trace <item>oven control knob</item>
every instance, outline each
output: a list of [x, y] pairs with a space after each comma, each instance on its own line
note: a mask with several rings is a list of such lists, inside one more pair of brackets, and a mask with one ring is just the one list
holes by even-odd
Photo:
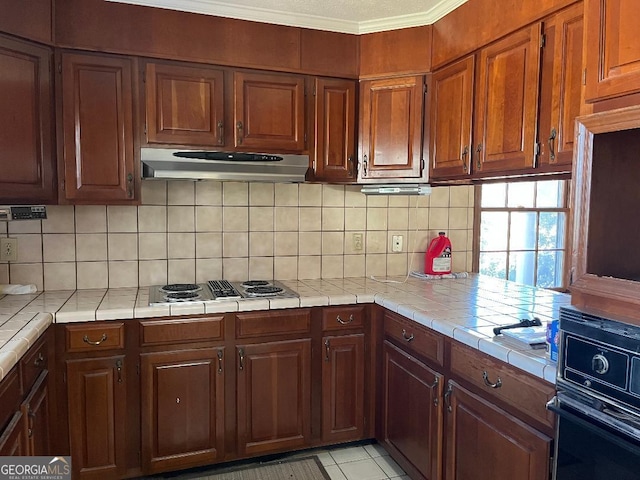
[[595, 354], [592, 359], [592, 370], [596, 373], [603, 375], [607, 373], [609, 369], [609, 362], [605, 356], [601, 354]]
[[592, 383], [590, 380], [586, 379], [585, 379], [583, 383], [585, 387], [591, 387]]

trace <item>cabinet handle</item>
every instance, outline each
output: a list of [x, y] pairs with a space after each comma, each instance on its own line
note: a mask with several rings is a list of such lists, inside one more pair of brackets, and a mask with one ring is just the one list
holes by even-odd
[[467, 162], [467, 158], [469, 151], [468, 145], [467, 147], [465, 144], [461, 157], [461, 159], [463, 167], [463, 172], [466, 173], [468, 172], [467, 167], [468, 169]]
[[487, 370], [483, 371], [483, 380], [485, 385], [491, 388], [492, 388], [496, 389], [501, 387], [502, 386], [502, 382], [500, 377], [498, 377], [496, 382], [494, 383], [493, 383], [489, 380]]
[[33, 365], [35, 366], [33, 367], [39, 368], [42, 366], [44, 366], [45, 360], [43, 355], [42, 352], [39, 352], [37, 357], [34, 361]]
[[452, 407], [450, 398], [453, 392], [453, 388], [451, 384], [449, 384], [447, 390], [444, 395], [444, 400], [447, 407], [447, 412], [452, 412]]
[[352, 178], [353, 178], [354, 168], [354, 157], [351, 155], [350, 155], [347, 160], [348, 164], [348, 176]]
[[337, 315], [337, 319], [336, 317], [337, 322], [343, 325], [346, 325], [352, 323], [354, 320], [354, 318], [352, 314], [349, 317], [349, 319], [345, 321], [340, 318], [340, 315]]
[[243, 349], [241, 347], [238, 351], [239, 357], [239, 370], [244, 370], [244, 364], [245, 354]]
[[127, 194], [128, 198], [133, 198], [133, 174], [129, 173], [127, 176]]
[[218, 131], [218, 143], [219, 145], [223, 145], [224, 143], [224, 131], [223, 122], [221, 121], [217, 123]]
[[483, 146], [481, 143], [477, 145], [476, 151], [477, 155], [476, 166], [478, 170], [481, 170], [482, 164], [480, 153], [481, 153]]
[[83, 340], [86, 343], [92, 345], [99, 345], [105, 341], [107, 340], [107, 334], [105, 333], [103, 333], [100, 340], [96, 341], [90, 341], [88, 335], [84, 335]]
[[239, 121], [236, 126], [238, 135], [237, 140], [238, 145], [241, 145], [243, 142], [243, 125], [241, 121]]
[[402, 332], [402, 336], [407, 342], [411, 342], [414, 338], [414, 334], [412, 333], [409, 335], [407, 335], [407, 333], [405, 329], [403, 329]]
[[118, 383], [122, 383], [122, 361], [120, 360], [119, 359], [116, 363], [117, 379]]
[[328, 339], [326, 339], [324, 344], [325, 346], [325, 361], [328, 362], [330, 361], [330, 340]]
[[363, 177], [365, 177], [367, 176], [368, 162], [368, 158], [366, 154], [365, 154], [363, 158]]
[[29, 407], [28, 415], [27, 413], [28, 419], [28, 436], [30, 439], [33, 435], [33, 433], [34, 425], [33, 425], [36, 415]]
[[552, 128], [548, 141], [550, 153], [550, 162], [554, 162], [554, 164], [556, 159], [555, 148], [555, 140], [557, 137], [557, 132], [555, 128]]
[[218, 374], [221, 374], [223, 371], [223, 366], [222, 362], [223, 358], [223, 352], [224, 351], [220, 350], [217, 352], [218, 364]]
[[[434, 382], [433, 384], [428, 386], [429, 389], [436, 389], [439, 384], [439, 377], [435, 377]], [[433, 405], [437, 407], [439, 404], [439, 399], [437, 395], [433, 397]]]

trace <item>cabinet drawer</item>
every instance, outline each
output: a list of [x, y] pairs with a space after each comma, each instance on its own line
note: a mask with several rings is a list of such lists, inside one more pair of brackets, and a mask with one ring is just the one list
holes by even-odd
[[342, 330], [352, 328], [362, 328], [364, 323], [364, 307], [359, 306], [357, 307], [343, 307], [327, 308], [323, 309], [322, 324], [323, 331]]
[[185, 319], [149, 320], [140, 322], [140, 342], [142, 346], [151, 345], [173, 343], [189, 342], [222, 340], [224, 336], [223, 331], [223, 316], [214, 317]]
[[525, 414], [537, 420], [550, 427], [554, 427], [554, 416], [552, 412], [546, 410], [545, 405], [555, 394], [554, 387], [524, 372], [482, 353], [452, 341], [451, 350], [451, 374], [479, 387], [492, 397], [508, 404]]
[[384, 319], [384, 332], [386, 337], [391, 338], [401, 343], [403, 347], [431, 360], [437, 364], [442, 366], [444, 362], [444, 339], [440, 334], [431, 331], [415, 322], [405, 319], [398, 315], [390, 313], [386, 313]]
[[310, 314], [309, 310], [297, 310], [287, 312], [277, 311], [240, 314], [236, 315], [236, 334], [237, 338], [259, 337], [281, 334], [298, 334], [310, 332]]
[[120, 322], [108, 322], [92, 325], [65, 325], [66, 351], [70, 353], [75, 352], [82, 352], [120, 349], [124, 348], [124, 323]]
[[24, 393], [28, 392], [39, 375], [48, 368], [48, 344], [43, 337], [34, 346], [30, 348], [20, 361], [20, 368], [22, 387]]

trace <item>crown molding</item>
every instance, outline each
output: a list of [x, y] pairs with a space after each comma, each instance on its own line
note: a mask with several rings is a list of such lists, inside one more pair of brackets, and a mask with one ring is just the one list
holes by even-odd
[[430, 25], [468, 0], [444, 0], [428, 11], [415, 14], [405, 15], [360, 22], [305, 14], [293, 13], [255, 7], [232, 5], [228, 3], [211, 0], [106, 0], [111, 2], [131, 4], [166, 9], [266, 23], [352, 34], [363, 34], [419, 26]]
[[443, 0], [428, 11], [411, 14], [359, 22], [358, 34], [364, 34], [419, 26], [430, 25], [446, 15], [468, 1], [466, 0]]

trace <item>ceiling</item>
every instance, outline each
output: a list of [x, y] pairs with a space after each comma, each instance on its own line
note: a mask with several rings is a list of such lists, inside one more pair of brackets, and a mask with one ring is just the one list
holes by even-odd
[[431, 24], [468, 0], [225, 0], [106, 0], [110, 1], [178, 10], [188, 12], [285, 25], [354, 34], [362, 34]]

